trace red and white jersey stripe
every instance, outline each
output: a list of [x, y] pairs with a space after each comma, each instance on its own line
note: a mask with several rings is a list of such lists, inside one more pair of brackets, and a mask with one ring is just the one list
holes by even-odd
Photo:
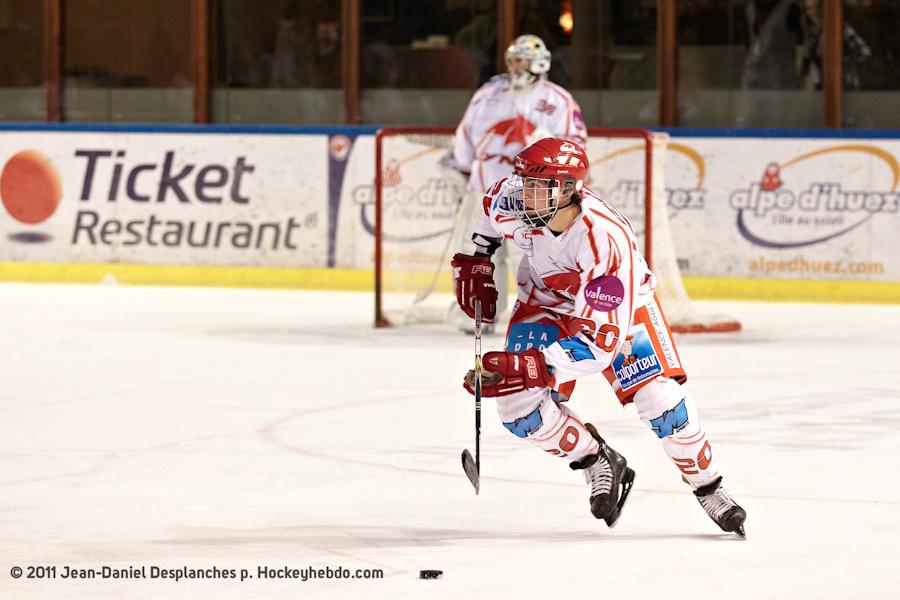
[[560, 86], [546, 80], [540, 81], [526, 91], [512, 92], [509, 75], [499, 75], [492, 78], [478, 89], [471, 99], [463, 118], [456, 130], [453, 158], [459, 166], [471, 172], [468, 187], [469, 191], [479, 193], [512, 171], [514, 157], [526, 147], [530, 136], [537, 130], [548, 132], [551, 136], [565, 138], [584, 146], [587, 138], [587, 132], [580, 108], [570, 93]]

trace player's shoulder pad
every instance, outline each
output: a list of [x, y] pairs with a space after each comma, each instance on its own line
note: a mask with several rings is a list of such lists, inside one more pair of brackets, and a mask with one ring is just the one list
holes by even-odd
[[491, 211], [494, 210], [503, 213], [507, 213], [512, 209], [509, 205], [508, 196], [509, 185], [508, 184], [508, 178], [503, 178], [492, 185], [485, 190], [482, 201], [485, 214], [489, 216]]
[[558, 84], [551, 81], [547, 79], [543, 79], [543, 83], [546, 88], [568, 99], [573, 98], [572, 94], [565, 88]]
[[582, 207], [586, 203], [590, 204], [594, 202], [603, 201], [603, 198], [596, 192], [595, 192], [587, 186], [584, 186], [580, 192]]
[[593, 221], [600, 216], [596, 213], [604, 213], [609, 207], [608, 203], [598, 194], [589, 188], [585, 186], [580, 193], [581, 197], [581, 205], [583, 214]]
[[502, 73], [490, 77], [486, 83], [482, 87], [489, 85], [507, 85], [511, 83], [511, 76], [507, 73]]
[[476, 92], [476, 96], [490, 95], [493, 94], [504, 93], [510, 88], [511, 82], [510, 78], [508, 74], [500, 74], [492, 77], [478, 88]]
[[490, 97], [503, 92], [503, 87], [494, 82], [495, 77], [482, 84], [473, 94], [469, 102], [469, 107], [477, 106]]
[[582, 198], [581, 202], [583, 218], [587, 220], [586, 225], [592, 228], [597, 225], [604, 229], [612, 227], [615, 229], [621, 226], [633, 231], [633, 228], [629, 220], [601, 195], [585, 187], [582, 191]]

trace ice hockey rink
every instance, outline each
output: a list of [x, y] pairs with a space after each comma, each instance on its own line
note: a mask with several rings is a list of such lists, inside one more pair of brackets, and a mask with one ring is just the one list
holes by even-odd
[[[472, 339], [439, 326], [373, 330], [371, 294], [353, 293], [63, 285], [3, 284], [0, 288], [3, 383], [0, 394], [0, 594], [3, 600], [73, 598], [652, 598], [683, 599], [806, 598], [896, 598], [900, 552], [900, 483], [895, 462], [900, 450], [900, 306], [740, 303], [707, 304], [742, 320], [742, 333], [679, 337], [680, 351], [730, 492], [747, 510], [747, 541], [722, 532], [708, 519], [651, 431], [612, 398], [601, 376], [581, 381], [570, 405], [628, 458], [637, 475], [633, 493], [615, 530], [590, 517], [582, 475], [510, 435], [497, 420], [491, 400], [484, 401], [481, 495], [476, 496], [460, 466], [460, 451], [473, 445], [473, 400], [461, 389], [461, 376], [472, 363]], [[253, 580], [80, 580], [12, 578], [13, 566], [79, 567], [248, 568]], [[384, 579], [259, 579], [257, 567], [383, 569]], [[418, 580], [420, 569], [443, 570], [439, 580]], [[499, 335], [485, 339], [485, 351], [501, 346]]]

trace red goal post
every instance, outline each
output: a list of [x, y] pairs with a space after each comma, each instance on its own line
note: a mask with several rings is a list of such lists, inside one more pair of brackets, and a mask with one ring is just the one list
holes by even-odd
[[[462, 193], [444, 180], [437, 166], [440, 157], [452, 147], [454, 128], [393, 127], [380, 129], [375, 135], [375, 221], [374, 225], [375, 325], [381, 327], [404, 322], [430, 322], [442, 320], [447, 310], [436, 305], [428, 312], [419, 303], [424, 288], [450, 292], [449, 259], [453, 249], [451, 240], [454, 209]], [[586, 146], [590, 162], [590, 186], [633, 222], [645, 257], [659, 280], [658, 291], [673, 330], [683, 332], [740, 330], [740, 323], [724, 315], [703, 315], [689, 300], [682, 283], [672, 242], [667, 211], [667, 194], [664, 182], [665, 152], [669, 136], [638, 128], [591, 128]], [[414, 304], [417, 316], [409, 317]]]

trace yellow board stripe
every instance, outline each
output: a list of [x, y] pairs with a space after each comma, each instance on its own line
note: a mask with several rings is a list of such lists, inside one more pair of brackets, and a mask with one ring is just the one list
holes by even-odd
[[321, 269], [161, 265], [105, 263], [85, 264], [26, 263], [0, 262], [0, 281], [47, 283], [91, 283], [114, 282], [133, 285], [152, 285], [275, 288], [319, 290], [355, 291], [373, 290], [374, 285], [373, 271], [364, 269]]
[[690, 297], [696, 299], [807, 302], [840, 303], [864, 303], [895, 304], [900, 303], [900, 282], [854, 281], [845, 281], [731, 278], [695, 277], [683, 277], [685, 288]]
[[[0, 262], [0, 281], [46, 283], [90, 283], [113, 282], [134, 285], [204, 286], [350, 291], [372, 291], [374, 284], [373, 271], [369, 269], [285, 268], [123, 264], [115, 263], [94, 263], [80, 264]], [[844, 281], [695, 277], [683, 277], [684, 285], [690, 297], [695, 299], [900, 304], [900, 282]], [[424, 289], [431, 281], [433, 274], [418, 272], [403, 278], [416, 289]], [[438, 291], [450, 291], [452, 287], [448, 274], [441, 277], [438, 283]], [[385, 289], [391, 289], [391, 274], [386, 274]]]

